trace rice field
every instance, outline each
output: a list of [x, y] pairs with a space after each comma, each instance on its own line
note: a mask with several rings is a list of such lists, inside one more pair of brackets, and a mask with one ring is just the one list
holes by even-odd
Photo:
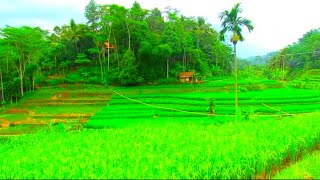
[[[19, 103], [11, 105], [5, 109], [0, 109], [0, 131], [0, 135], [11, 135], [25, 133], [29, 133], [32, 126], [37, 125], [46, 125], [52, 123], [74, 121], [85, 121], [96, 112], [101, 110], [109, 101], [112, 93], [110, 89], [97, 86], [96, 87], [83, 85], [77, 86], [70, 85], [65, 87], [43, 87], [35, 92], [27, 93], [24, 98], [19, 101]], [[9, 123], [10, 129], [4, 128], [6, 129], [1, 128], [4, 125]], [[40, 129], [38, 128], [32, 128], [32, 133], [34, 129]]]
[[294, 164], [281, 172], [274, 177], [274, 179], [320, 179], [320, 152], [318, 151], [315, 153], [311, 154], [307, 156], [302, 160]]
[[272, 175], [272, 170], [282, 166], [284, 161], [294, 161], [297, 157], [308, 153], [320, 140], [320, 130], [318, 124], [318, 114], [295, 117], [287, 117], [280, 121], [271, 118], [255, 122], [232, 122], [217, 126], [210, 124], [172, 122], [162, 123], [157, 126], [149, 123], [118, 129], [85, 130], [77, 132], [43, 132], [34, 135], [15, 137], [1, 144], [0, 178], [79, 178], [107, 178], [116, 179], [120, 178], [129, 179], [133, 178], [178, 179], [237, 178], [247, 178], [268, 177]]
[[[254, 91], [244, 91], [239, 93], [239, 103], [241, 110], [241, 118], [235, 121], [234, 108], [234, 97], [231, 82], [217, 79], [202, 85], [194, 85], [190, 84], [126, 87], [115, 87], [111, 89], [83, 87], [82, 89], [43, 89], [34, 94], [30, 94], [18, 106], [27, 113], [22, 117], [13, 117], [17, 114], [4, 114], [0, 116], [10, 119], [14, 121], [25, 116], [38, 120], [43, 119], [50, 122], [58, 116], [70, 115], [64, 119], [70, 119], [72, 114], [80, 114], [88, 116], [89, 120], [84, 124], [77, 124], [78, 128], [72, 128], [76, 124], [51, 123], [34, 133], [31, 127], [27, 127], [32, 134], [10, 137], [0, 137], [0, 179], [32, 179], [56, 179], [60, 178], [69, 179], [201, 179], [233, 179], [300, 178], [302, 172], [312, 178], [318, 178], [318, 164], [311, 161], [317, 161], [318, 155], [317, 150], [320, 144], [320, 128], [319, 123], [320, 111], [320, 91], [315, 89], [273, 88], [280, 85], [272, 81], [265, 81], [263, 85], [266, 89]], [[208, 97], [214, 99], [214, 113], [210, 114]], [[10, 130], [20, 130], [18, 125], [5, 130], [10, 134]]]
[[[234, 92], [216, 92], [215, 88], [211, 88], [211, 92], [203, 92], [201, 87], [182, 87], [178, 88], [171, 85], [172, 92], [168, 94], [169, 86], [157, 90], [152, 87], [138, 87], [125, 89], [121, 88], [113, 88], [114, 92], [110, 101], [103, 109], [90, 118], [88, 122], [86, 123], [87, 127], [119, 127], [126, 124], [131, 125], [145, 120], [157, 122], [158, 121], [168, 121], [172, 120], [183, 121], [199, 121], [204, 120], [208, 122], [216, 124], [233, 121], [235, 112]], [[320, 91], [307, 89], [281, 88], [272, 88], [260, 91], [239, 92], [239, 106], [242, 112], [242, 119], [249, 119], [265, 118], [262, 116], [271, 116], [294, 115], [304, 113], [316, 112], [320, 110]], [[209, 105], [208, 98], [214, 98], [213, 114], [209, 114]]]

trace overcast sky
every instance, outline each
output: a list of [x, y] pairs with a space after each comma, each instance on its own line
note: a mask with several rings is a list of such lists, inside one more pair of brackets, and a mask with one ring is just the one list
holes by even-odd
[[[161, 10], [168, 6], [178, 9], [180, 13], [186, 16], [203, 16], [216, 30], [220, 30], [220, 22], [218, 18], [219, 13], [225, 10], [230, 10], [236, 2], [241, 2], [243, 11], [241, 15], [246, 18], [251, 19], [255, 28], [250, 35], [245, 28], [243, 32], [246, 41], [238, 43], [238, 57], [245, 58], [251, 56], [263, 55], [269, 52], [279, 50], [292, 43], [297, 41], [308, 31], [316, 28], [320, 28], [320, 0], [137, 0], [144, 9], [151, 9], [156, 7]], [[55, 25], [59, 25], [68, 24], [71, 18], [75, 19], [76, 23], [86, 22], [84, 15], [84, 9], [90, 0], [0, 0], [0, 29], [6, 25], [15, 26], [29, 25], [27, 26], [38, 26], [43, 29], [52, 30]], [[99, 4], [117, 4], [130, 8], [135, 0], [95, 0]]]

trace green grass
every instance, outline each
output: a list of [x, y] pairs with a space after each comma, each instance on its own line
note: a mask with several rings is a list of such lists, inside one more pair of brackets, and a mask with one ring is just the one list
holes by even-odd
[[44, 132], [28, 136], [14, 137], [2, 143], [0, 147], [0, 179], [11, 178], [104, 178], [110, 178], [114, 179], [123, 178], [154, 178], [158, 179], [213, 178], [254, 178], [256, 174], [271, 173], [271, 167], [279, 167], [284, 159], [288, 157], [295, 159], [299, 153], [307, 153], [316, 144], [320, 142], [320, 130], [318, 124], [319, 114], [290, 118], [285, 118], [281, 120], [269, 119], [236, 123], [232, 122], [217, 126], [213, 124], [194, 122], [184, 122], [170, 121], [159, 123], [146, 122], [123, 128], [118, 129], [86, 130], [78, 132]]
[[305, 157], [300, 161], [287, 168], [275, 176], [274, 179], [320, 179], [320, 152], [318, 151], [313, 154], [309, 155]]

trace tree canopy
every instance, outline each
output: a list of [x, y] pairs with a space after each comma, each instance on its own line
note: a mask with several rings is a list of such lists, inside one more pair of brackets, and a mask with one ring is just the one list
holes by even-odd
[[268, 68], [271, 73], [269, 75], [270, 78], [279, 79], [291, 79], [295, 77], [298, 73], [304, 71], [302, 70], [307, 70], [320, 68], [320, 29], [313, 29], [306, 33], [299, 41], [292, 44], [282, 49], [277, 53], [273, 56], [272, 56], [268, 62]]

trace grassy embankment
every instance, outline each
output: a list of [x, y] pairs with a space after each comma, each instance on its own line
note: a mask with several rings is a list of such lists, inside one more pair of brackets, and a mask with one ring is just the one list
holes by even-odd
[[316, 153], [308, 155], [300, 161], [294, 164], [281, 172], [274, 177], [274, 179], [320, 179], [320, 151], [317, 151]]

